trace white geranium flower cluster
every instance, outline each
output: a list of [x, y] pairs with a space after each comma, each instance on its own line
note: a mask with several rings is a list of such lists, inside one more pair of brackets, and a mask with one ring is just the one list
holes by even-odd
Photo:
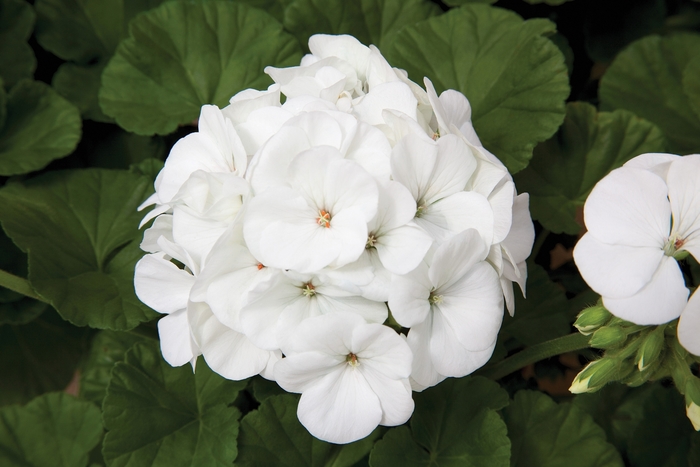
[[[428, 79], [425, 90], [409, 81], [404, 71], [392, 68], [374, 46], [366, 47], [350, 36], [316, 35], [309, 40], [310, 51], [298, 67], [264, 70], [277, 82], [264, 91], [244, 90], [232, 98], [228, 107], [203, 106], [198, 131], [183, 138], [173, 148], [155, 183], [155, 193], [143, 205], [156, 205], [143, 222], [156, 218], [140, 246], [149, 253], [136, 265], [135, 288], [140, 300], [165, 316], [158, 322], [163, 356], [172, 365], [193, 364], [200, 353], [215, 372], [236, 381], [258, 374], [276, 381], [285, 390], [302, 394], [298, 410], [299, 419], [315, 437], [342, 444], [367, 436], [378, 424], [391, 426], [404, 423], [414, 410], [411, 391], [433, 386], [445, 378], [465, 376], [483, 365], [493, 352], [505, 305], [513, 312], [513, 281], [525, 286], [527, 257], [535, 237], [526, 194], [517, 195], [511, 176], [501, 162], [483, 148], [472, 127], [469, 101], [455, 90], [438, 95]], [[388, 317], [387, 301], [396, 322], [409, 330], [406, 338], [384, 324]]]
[[694, 293], [691, 299], [678, 261], [690, 255], [700, 261], [700, 154], [683, 156], [651, 153], [636, 157], [606, 176], [594, 187], [585, 204], [584, 215], [587, 232], [576, 245], [574, 252], [575, 262], [583, 277], [593, 290], [601, 295], [605, 306], [612, 314], [636, 324], [649, 325], [663, 324], [679, 317], [678, 337], [682, 345], [693, 354], [700, 355], [700, 294]]

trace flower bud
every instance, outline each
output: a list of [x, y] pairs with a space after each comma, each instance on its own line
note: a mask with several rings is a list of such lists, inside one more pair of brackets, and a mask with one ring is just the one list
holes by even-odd
[[636, 359], [639, 371], [643, 371], [649, 367], [649, 365], [659, 360], [665, 344], [664, 335], [664, 326], [658, 326], [658, 327], [642, 338], [643, 342], [638, 350]]
[[589, 392], [595, 392], [608, 382], [618, 379], [617, 375], [619, 366], [617, 360], [606, 358], [602, 358], [588, 364], [575, 378], [569, 390], [572, 394], [577, 394]]
[[685, 387], [686, 414], [696, 431], [700, 431], [700, 379], [691, 376], [687, 381]]
[[618, 347], [624, 343], [627, 337], [626, 333], [619, 326], [604, 326], [595, 331], [590, 339], [589, 344], [591, 347], [603, 349], [608, 349]]
[[589, 335], [608, 322], [612, 316], [602, 305], [596, 305], [585, 309], [580, 312], [574, 325], [582, 335]]

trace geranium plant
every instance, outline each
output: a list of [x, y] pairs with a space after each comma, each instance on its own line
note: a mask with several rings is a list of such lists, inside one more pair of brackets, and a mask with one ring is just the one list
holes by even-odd
[[700, 4], [694, 1], [470, 0], [188, 0], [154, 1], [0, 0], [0, 358], [0, 465], [59, 466], [326, 465], [623, 466], [700, 465], [700, 261]]

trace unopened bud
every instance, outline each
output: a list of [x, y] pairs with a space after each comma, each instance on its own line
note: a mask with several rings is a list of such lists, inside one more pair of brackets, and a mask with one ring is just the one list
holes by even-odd
[[644, 337], [642, 337], [643, 341], [637, 353], [637, 364], [639, 371], [643, 371], [648, 368], [652, 364], [660, 359], [661, 354], [664, 349], [665, 342], [664, 335], [664, 326], [659, 326]]
[[602, 358], [588, 364], [575, 378], [569, 390], [572, 394], [577, 394], [589, 392], [594, 392], [603, 387], [606, 383], [617, 379], [618, 365], [615, 359]]
[[620, 327], [614, 326], [615, 327], [604, 326], [595, 331], [590, 339], [589, 344], [592, 348], [607, 349], [618, 347], [624, 343], [627, 337], [626, 333]]
[[582, 335], [589, 335], [607, 323], [612, 316], [602, 305], [596, 305], [585, 309], [580, 312], [574, 325]]
[[686, 410], [686, 414], [696, 431], [700, 431], [700, 379], [693, 377], [689, 377], [686, 383], [685, 390]]

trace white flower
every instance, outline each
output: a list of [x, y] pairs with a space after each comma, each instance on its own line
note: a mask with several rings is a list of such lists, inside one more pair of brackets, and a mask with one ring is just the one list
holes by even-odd
[[254, 197], [251, 201], [244, 220], [244, 234], [246, 242], [254, 256], [266, 265], [282, 269], [291, 269], [304, 273], [313, 273], [327, 266], [340, 267], [357, 260], [364, 250], [367, 239], [367, 224], [376, 214], [378, 199], [377, 187], [374, 179], [356, 163], [342, 158], [338, 151], [328, 146], [320, 146], [297, 155], [289, 166], [289, 187], [272, 187]]
[[454, 135], [447, 135], [434, 142], [427, 137], [411, 133], [402, 138], [394, 148], [391, 158], [392, 177], [409, 189], [417, 204], [415, 223], [427, 231], [436, 241], [443, 241], [460, 232], [470, 228], [478, 230], [485, 242], [490, 246], [494, 233], [494, 222], [493, 211], [486, 197], [476, 192], [463, 191], [477, 166], [476, 160], [469, 149], [460, 138]]
[[346, 114], [335, 111], [312, 111], [302, 113], [286, 122], [284, 126], [262, 147], [251, 161], [247, 177], [256, 193], [260, 193], [272, 186], [287, 185], [289, 176], [288, 171], [289, 164], [299, 153], [317, 146], [328, 146], [336, 149], [346, 159], [355, 161], [368, 172], [378, 179], [388, 180], [390, 175], [390, 160], [391, 148], [388, 141], [381, 131]]
[[411, 328], [408, 334], [408, 343], [415, 356], [412, 377], [420, 386], [432, 386], [445, 376], [462, 377], [474, 371], [485, 363], [492, 353], [503, 316], [503, 297], [498, 275], [491, 265], [485, 262], [488, 249], [476, 230], [470, 228], [438, 246], [433, 255], [412, 272], [402, 276], [396, 275], [392, 277], [389, 306], [396, 321], [403, 326]]
[[689, 300], [681, 315], [678, 325], [677, 333], [679, 341], [683, 347], [691, 353], [700, 357], [700, 294], [696, 291]]
[[141, 301], [156, 311], [167, 315], [159, 320], [158, 325], [161, 349], [164, 358], [171, 366], [180, 366], [188, 362], [194, 365], [197, 357], [201, 352], [191, 336], [187, 310], [190, 305], [189, 298], [190, 291], [195, 282], [195, 278], [191, 271], [180, 269], [167, 258], [164, 253], [155, 253], [144, 256], [136, 265], [134, 283], [136, 294]]
[[414, 405], [408, 380], [411, 369], [411, 352], [404, 340], [389, 328], [378, 324], [368, 324], [359, 316], [347, 313], [334, 313], [307, 320], [301, 324], [294, 335], [282, 349], [287, 357], [276, 363], [274, 370], [276, 382], [285, 390], [302, 394], [297, 411], [299, 419], [312, 435], [324, 441], [335, 443], [348, 443], [365, 437], [371, 433], [377, 425], [395, 426], [405, 423], [413, 412]]
[[[583, 277], [593, 290], [600, 294], [607, 309], [620, 318], [642, 325], [661, 324], [679, 317], [686, 306], [689, 292], [684, 283], [683, 275], [674, 257], [690, 253], [696, 258], [700, 258], [700, 194], [698, 187], [700, 168], [700, 155], [669, 158], [645, 155], [643, 160], [638, 163], [647, 168], [639, 168], [633, 163], [613, 171], [599, 182], [588, 197], [584, 209], [584, 217], [588, 232], [578, 243], [574, 251], [574, 259]], [[657, 174], [666, 172], [666, 180]]]
[[292, 273], [275, 276], [268, 280], [260, 283], [248, 293], [247, 302], [240, 312], [240, 320], [244, 332], [257, 345], [262, 348], [273, 350], [283, 347], [285, 341], [296, 333], [296, 327], [307, 319], [324, 314], [343, 312], [357, 314], [368, 322], [383, 323], [389, 315], [386, 306], [383, 302], [372, 301], [348, 291], [325, 278], [313, 275], [303, 275]]
[[411, 222], [416, 212], [416, 204], [408, 190], [398, 182], [389, 181], [378, 184], [379, 192], [379, 202], [377, 214], [368, 225], [369, 233], [363, 257], [358, 261], [368, 261], [374, 269], [374, 280], [369, 284], [362, 287], [364, 297], [383, 302], [388, 301], [391, 273], [400, 274], [405, 274], [416, 268], [422, 260], [433, 242], [432, 238], [419, 226]]

